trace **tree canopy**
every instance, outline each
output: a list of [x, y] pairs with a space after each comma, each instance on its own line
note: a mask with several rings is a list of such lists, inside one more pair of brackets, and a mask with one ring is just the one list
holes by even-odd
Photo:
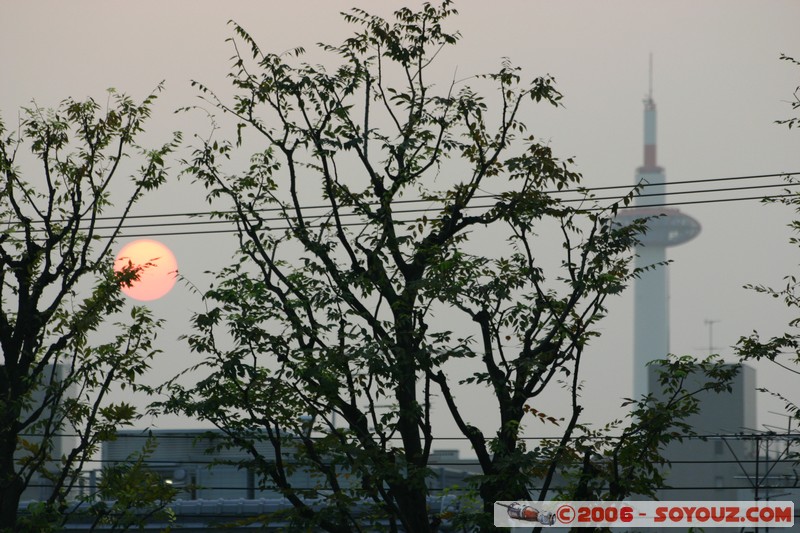
[[[0, 299], [0, 345], [3, 357], [0, 369], [0, 531], [19, 531], [28, 528], [17, 514], [21, 494], [29, 487], [39, 487], [36, 498], [42, 504], [33, 520], [62, 522], [86, 461], [92, 459], [100, 443], [112, 437], [117, 428], [137, 420], [136, 410], [131, 404], [110, 398], [115, 386], [134, 387], [157, 351], [152, 342], [159, 323], [145, 308], [132, 308], [126, 320], [118, 315], [124, 305], [119, 286], [137, 279], [142, 266], [113, 271], [112, 246], [133, 204], [166, 180], [165, 156], [176, 148], [179, 136], [151, 151], [135, 145], [156, 97], [155, 92], [139, 104], [128, 96], [111, 91], [105, 107], [94, 100], [64, 100], [55, 110], [32, 106], [22, 111], [20, 123], [11, 130], [0, 120], [0, 172], [3, 182], [0, 197]], [[136, 154], [142, 162], [120, 194], [126, 157]], [[102, 216], [115, 202], [122, 215], [108, 227]], [[109, 340], [100, 342], [93, 334], [103, 325]], [[108, 323], [116, 315], [119, 323]]]
[[[606, 311], [606, 298], [619, 294], [639, 272], [631, 266], [631, 249], [647, 221], [624, 225], [613, 222], [618, 208], [628, 203], [637, 191], [604, 206], [583, 189], [571, 159], [559, 159], [549, 144], [531, 134], [523, 118], [529, 105], [559, 106], [562, 98], [549, 74], [525, 81], [521, 70], [505, 59], [496, 72], [442, 84], [440, 58], [460, 37], [446, 27], [456, 10], [447, 2], [396, 11], [391, 22], [356, 8], [342, 15], [357, 31], [340, 45], [320, 45], [337, 62], [333, 69], [302, 62], [302, 47], [281, 55], [264, 51], [243, 27], [234, 23], [232, 83], [236, 94], [229, 102], [198, 81], [201, 96], [221, 113], [212, 136], [200, 140], [185, 171], [204, 187], [217, 216], [236, 222], [241, 250], [234, 264], [219, 273], [218, 282], [204, 294], [207, 311], [195, 315], [187, 343], [205, 359], [190, 371], [201, 370], [209, 376], [190, 386], [178, 378], [166, 387], [170, 397], [160, 408], [210, 421], [228, 436], [219, 446], [240, 447], [252, 453], [240, 466], [256, 472], [263, 486], [276, 486], [294, 506], [293, 520], [330, 531], [362, 530], [370, 519], [389, 530], [434, 531], [450, 514], [430, 511], [431, 450], [439, 436], [434, 413], [443, 413], [475, 452], [481, 470], [469, 488], [480, 502], [473, 515], [460, 517], [490, 530], [493, 501], [529, 498], [533, 480], [544, 480], [543, 498], [556, 471], [576, 462], [575, 438], [587, 430], [580, 422], [581, 361]], [[680, 379], [671, 383], [673, 396], [666, 404], [640, 404], [641, 416], [625, 435], [644, 439], [639, 456], [621, 445], [608, 453], [640, 461], [624, 472], [612, 468], [616, 489], [603, 494], [614, 499], [652, 490], [659, 480], [652, 467], [666, 429], [695, 406]], [[572, 415], [562, 423], [537, 408], [537, 398], [553, 386], [566, 388]], [[547, 436], [559, 431], [562, 438], [531, 446], [524, 431], [536, 421], [546, 422]], [[492, 420], [479, 420], [464, 401], [474, 394], [485, 394]], [[315, 473], [313, 486], [296, 486], [290, 475], [301, 467]], [[268, 440], [279, 455], [273, 461], [258, 452], [254, 442]], [[563, 190], [579, 190], [579, 202], [563, 201]], [[561, 246], [545, 248], [541, 235], [556, 236]], [[582, 448], [603, 455], [606, 447], [595, 442]], [[674, 363], [689, 372], [686, 359]], [[370, 508], [366, 518], [354, 510]]]

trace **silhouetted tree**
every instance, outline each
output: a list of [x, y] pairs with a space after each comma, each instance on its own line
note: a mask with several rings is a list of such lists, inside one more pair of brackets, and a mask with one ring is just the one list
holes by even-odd
[[[53, 111], [34, 106], [23, 110], [17, 127], [10, 130], [0, 121], [0, 221], [0, 343], [3, 359], [0, 369], [0, 531], [18, 531], [41, 527], [44, 514], [58, 523], [65, 515], [67, 502], [85, 464], [96, 451], [99, 443], [112, 437], [117, 427], [130, 423], [138, 417], [132, 404], [112, 401], [107, 393], [115, 386], [136, 388], [136, 382], [156, 352], [151, 342], [158, 323], [145, 308], [133, 307], [128, 322], [115, 325], [117, 332], [101, 345], [93, 341], [93, 333], [102, 326], [105, 334], [115, 331], [106, 322], [124, 307], [119, 284], [133, 282], [141, 267], [129, 267], [115, 274], [111, 247], [132, 206], [147, 192], [165, 181], [164, 157], [175, 148], [178, 137], [156, 150], [144, 150], [135, 144], [155, 98], [153, 93], [140, 104], [111, 90], [105, 107], [90, 99], [85, 101], [65, 100]], [[41, 486], [42, 502], [36, 508], [35, 527], [18, 518], [18, 507], [23, 490], [35, 484]], [[125, 160], [134, 149], [144, 161], [127, 182], [117, 175], [130, 169]], [[117, 202], [119, 217], [103, 219], [113, 202]], [[71, 443], [61, 450], [55, 442]], [[64, 434], [75, 438], [59, 441]]]
[[[494, 500], [529, 499], [531, 480], [546, 478], [559, 463], [574, 460], [566, 451], [580, 427], [581, 361], [606, 310], [606, 298], [620, 293], [637, 272], [630, 266], [631, 248], [645, 221], [627, 227], [612, 223], [618, 206], [627, 203], [635, 193], [603, 207], [582, 189], [571, 160], [559, 160], [548, 144], [531, 135], [521, 116], [529, 102], [558, 106], [561, 98], [550, 75], [523, 82], [521, 72], [506, 59], [496, 73], [470, 78], [486, 95], [461, 80], [437, 87], [433, 65], [460, 37], [443, 26], [455, 10], [447, 0], [440, 5], [398, 10], [392, 22], [355, 8], [343, 17], [360, 29], [340, 46], [321, 46], [340, 61], [333, 70], [296, 61], [303, 49], [280, 55], [263, 51], [242, 27], [234, 24], [236, 53], [231, 78], [237, 95], [228, 103], [202, 84], [197, 84], [206, 100], [236, 120], [235, 139], [224, 140], [216, 132], [198, 147], [186, 171], [205, 187], [218, 215], [236, 223], [241, 250], [234, 264], [219, 273], [217, 284], [204, 294], [208, 310], [195, 316], [189, 345], [206, 359], [196, 367], [209, 376], [190, 386], [173, 381], [163, 408], [211, 421], [230, 437], [219, 445], [243, 448], [253, 457], [240, 465], [256, 471], [263, 486], [276, 486], [294, 507], [291, 523], [333, 531], [358, 531], [382, 524], [388, 531], [432, 532], [447, 515], [429, 513], [429, 458], [437, 435], [432, 412], [446, 413], [475, 452], [482, 474], [474, 478], [481, 511], [469, 519], [490, 530]], [[573, 394], [572, 415], [563, 425], [536, 407], [536, 399], [551, 386], [563, 386]], [[563, 433], [563, 447], [533, 447], [523, 438], [525, 425], [535, 421]], [[482, 413], [470, 412], [463, 401], [477, 391], [488, 396]], [[239, 151], [253, 143], [253, 134], [263, 145], [241, 169]], [[312, 471], [312, 486], [292, 483], [292, 472]], [[255, 442], [267, 438], [277, 454], [274, 459], [259, 452]], [[559, 191], [572, 191], [574, 200], [567, 200]], [[561, 247], [546, 244], [554, 234]]]

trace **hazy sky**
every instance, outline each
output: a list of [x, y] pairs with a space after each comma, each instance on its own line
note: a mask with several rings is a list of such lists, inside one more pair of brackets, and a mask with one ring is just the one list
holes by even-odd
[[[800, 69], [778, 59], [781, 53], [800, 57], [800, 3], [793, 0], [764, 2], [746, 1], [495, 1], [458, 1], [459, 16], [450, 23], [462, 32], [462, 42], [438, 60], [443, 79], [492, 70], [507, 56], [530, 77], [551, 73], [565, 97], [563, 110], [533, 110], [527, 117], [532, 133], [548, 140], [559, 157], [574, 156], [587, 186], [633, 184], [635, 168], [642, 163], [642, 100], [648, 90], [648, 54], [654, 57], [654, 98], [658, 107], [658, 158], [670, 181], [800, 171], [800, 134], [773, 123], [790, 114], [789, 100], [800, 81]], [[173, 109], [197, 102], [189, 80], [197, 79], [225, 94], [232, 49], [225, 39], [233, 35], [225, 22], [233, 18], [253, 34], [264, 50], [280, 51], [304, 45], [311, 63], [323, 58], [313, 45], [319, 41], [337, 42], [351, 31], [336, 13], [356, 5], [387, 14], [402, 3], [333, 1], [262, 2], [155, 1], [119, 2], [95, 1], [0, 2], [0, 109], [7, 124], [16, 121], [17, 109], [35, 99], [40, 106], [52, 106], [65, 97], [105, 99], [104, 90], [110, 86], [141, 99], [163, 79], [167, 83], [148, 128], [147, 141], [164, 142], [172, 130], [204, 130], [206, 124], [195, 115], [174, 115]], [[782, 331], [789, 316], [779, 302], [742, 290], [744, 283], [779, 283], [785, 274], [797, 272], [800, 254], [787, 243], [791, 211], [750, 201], [680, 207], [702, 223], [703, 233], [689, 244], [671, 250], [671, 348], [674, 353], [706, 354], [709, 337], [704, 320], [713, 319], [715, 350], [728, 354], [738, 337], [756, 329], [772, 334]], [[620, 396], [631, 395], [632, 291], [611, 303], [611, 312], [588, 356], [586, 395], [592, 405], [590, 416], [600, 422], [618, 405]], [[176, 253], [182, 274], [202, 288], [211, 279], [202, 272], [222, 267], [235, 245], [232, 235], [160, 237]], [[159, 376], [170, 374], [187, 365], [186, 347], [175, 339], [185, 331], [190, 311], [202, 309], [199, 299], [180, 285], [170, 295], [150, 306], [169, 323], [160, 338], [167, 353], [159, 360]], [[138, 214], [198, 210], [200, 194], [184, 177], [139, 207]], [[791, 393], [798, 383], [773, 369], [759, 367], [759, 384]], [[781, 422], [765, 411], [780, 409], [780, 404], [759, 396], [760, 422]], [[723, 197], [717, 193], [684, 198], [693, 200]], [[733, 196], [759, 194], [750, 190]]]

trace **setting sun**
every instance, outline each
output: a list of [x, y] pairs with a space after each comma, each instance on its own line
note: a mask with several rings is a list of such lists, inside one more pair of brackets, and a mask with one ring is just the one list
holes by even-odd
[[163, 244], [157, 241], [148, 239], [140, 239], [127, 244], [117, 254], [115, 262], [115, 270], [119, 271], [130, 262], [133, 266], [143, 266], [151, 263], [143, 269], [138, 280], [129, 287], [120, 288], [127, 296], [140, 301], [151, 301], [162, 297], [170, 291], [176, 282], [177, 270], [177, 262], [173, 253]]

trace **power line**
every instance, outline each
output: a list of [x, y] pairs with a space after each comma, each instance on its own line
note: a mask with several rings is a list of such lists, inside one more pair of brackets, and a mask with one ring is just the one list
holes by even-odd
[[[625, 206], [618, 206], [618, 210], [662, 207], [669, 207], [691, 205], [734, 202], [739, 201], [746, 201], [770, 199], [774, 199], [794, 196], [794, 194], [781, 194], [783, 195], [757, 196], [689, 201], [654, 204], [649, 204], [645, 206], [637, 206], [633, 205]], [[134, 238], [166, 236], [204, 235], [222, 233], [238, 233], [239, 229], [227, 229], [225, 230], [211, 230], [189, 231], [130, 234], [124, 233], [118, 236], [121, 238]], [[342, 227], [367, 226], [370, 224], [363, 222], [340, 223]], [[268, 227], [262, 228], [266, 231], [281, 231], [291, 229], [288, 225], [279, 227]], [[305, 227], [311, 229], [317, 229], [327, 226], [333, 227], [333, 224], [310, 224], [306, 223]], [[394, 222], [397, 224], [412, 224], [417, 222], [416, 218], [408, 220], [398, 220]], [[588, 208], [581, 210], [586, 212], [599, 211], [605, 208]]]
[[[667, 185], [678, 185], [732, 181], [759, 179], [800, 175], [800, 171], [783, 173], [762, 174], [699, 179], [693, 179], [674, 181], [665, 184], [645, 183], [638, 184], [643, 188]], [[596, 191], [625, 189], [632, 190], [636, 185], [626, 184], [620, 185], [589, 187], [585, 188], [581, 187], [567, 189], [542, 191], [543, 194], [556, 194], [583, 193]], [[200, 216], [210, 216], [218, 212], [210, 211], [200, 211], [202, 212], [137, 215], [126, 217], [130, 219], [183, 216], [187, 217]], [[392, 201], [393, 204], [401, 204], [440, 201], [442, 199], [401, 199]], [[331, 204], [304, 206], [306, 210], [329, 209]], [[744, 187], [740, 189], [786, 186], [795, 185], [790, 183], [782, 183], [765, 186]], [[483, 195], [475, 195], [473, 199], [495, 199], [497, 195], [485, 194]], [[261, 212], [277, 212], [283, 209], [279, 207], [273, 208], [264, 208], [257, 210]], [[117, 220], [121, 217], [98, 217], [98, 220]], [[685, 194], [688, 192], [671, 192], [667, 191], [661, 195], [680, 194]], [[362, 205], [374, 206], [379, 205], [379, 202], [367, 202]], [[596, 199], [618, 199], [616, 196]], [[641, 194], [637, 196], [652, 196], [656, 194]], [[582, 198], [564, 201], [584, 201]], [[235, 213], [232, 211], [223, 211], [218, 213]], [[718, 190], [736, 190], [732, 188]]]
[[[793, 196], [793, 192], [787, 194], [725, 198], [719, 198], [650, 204], [643, 206], [636, 205], [618, 206], [619, 210], [646, 207], [667, 207], [783, 198]], [[800, 185], [795, 183], [749, 185], [740, 187], [724, 187], [654, 193], [644, 193], [636, 196], [642, 198], [730, 192]], [[654, 186], [690, 184], [747, 180], [798, 175], [800, 171], [787, 173], [765, 174], [676, 181], [665, 184], [640, 184], [644, 188]], [[145, 224], [122, 225], [122, 229], [147, 228], [159, 228], [183, 226], [199, 226], [222, 224], [234, 224], [234, 220], [213, 219]], [[119, 235], [125, 238], [156, 236], [201, 235], [229, 233], [237, 233], [239, 229], [231, 229], [188, 231], [167, 231]], [[200, 211], [196, 212], [152, 214], [127, 216], [125, 220], [182, 217], [217, 216], [234, 213], [233, 211]], [[566, 189], [559, 191], [543, 191], [544, 194], [560, 194], [579, 193], [585, 195], [593, 191], [620, 189], [633, 189], [629, 184], [588, 188]], [[620, 201], [618, 196], [586, 197], [559, 199], [559, 203], [594, 202], [609, 200]], [[393, 210], [395, 214], [429, 213], [437, 209], [430, 207]], [[443, 200], [432, 198], [397, 200], [392, 204], [412, 204], [438, 202]], [[260, 213], [279, 212], [286, 209], [280, 206], [255, 210]], [[259, 222], [287, 221], [284, 216], [260, 218]], [[468, 209], [490, 209], [497, 204], [483, 204], [464, 207]], [[303, 210], [331, 209], [330, 205], [303, 206]], [[474, 199], [498, 199], [496, 194], [474, 195]], [[348, 227], [369, 225], [364, 221], [340, 224]], [[364, 216], [358, 212], [339, 213], [339, 217]], [[309, 218], [331, 217], [329, 213], [307, 214]], [[408, 224], [417, 223], [416, 219], [396, 220], [396, 224]], [[305, 226], [312, 229], [330, 225], [325, 223], [312, 223]], [[117, 226], [94, 227], [94, 231], [115, 230]], [[580, 210], [588, 212], [608, 209], [608, 207], [593, 207]], [[273, 231], [290, 230], [289, 226], [264, 228]], [[121, 217], [97, 217], [96, 220], [108, 221], [121, 219]], [[376, 206], [378, 202], [366, 202], [364, 206]], [[24, 230], [15, 230], [10, 233], [20, 233]], [[41, 227], [32, 231], [44, 231]]]
[[[648, 193], [637, 195], [636, 198], [646, 198], [651, 197], [715, 193], [793, 186], [800, 185], [800, 183], [792, 184], [777, 184], [755, 185], [740, 187], [730, 187], [656, 193]], [[224, 224], [230, 224], [235, 221], [228, 219], [214, 219], [210, 220], [203, 220], [172, 222], [161, 222], [149, 224], [125, 224], [123, 228], [138, 228]], [[620, 200], [615, 196], [565, 199], [559, 200], [560, 203], [574, 203], [590, 201]], [[425, 213], [433, 211], [433, 208], [418, 208], [416, 209], [407, 209], [393, 210], [393, 214]], [[488, 209], [496, 206], [496, 204], [465, 206], [465, 209]], [[259, 222], [286, 221], [285, 217], [268, 217], [266, 218], [259, 218]], [[687, 202], [660, 204], [650, 204], [646, 207], [654, 205], [681, 205], [706, 202]], [[114, 230], [117, 226], [99, 226], [94, 228], [95, 231], [108, 230]], [[180, 216], [176, 214], [167, 214], [165, 215], [141, 215], [148, 218]], [[340, 217], [364, 216], [358, 213], [348, 212], [339, 214]], [[259, 212], [279, 211], [283, 208], [267, 208], [255, 210]], [[330, 205], [308, 207], [303, 209], [311, 209], [330, 208]], [[765, 197], [734, 198], [733, 200], [743, 200], [760, 199]], [[199, 216], [213, 213], [207, 212], [182, 216]], [[479, 195], [474, 198], [495, 198], [490, 195]], [[405, 203], [426, 201], [428, 200], [404, 200]], [[620, 206], [620, 208], [634, 208], [640, 206]], [[773, 198], [787, 195], [767, 196]], [[731, 201], [725, 198], [718, 201]], [[42, 229], [36, 229], [32, 231], [45, 231]], [[409, 221], [398, 221], [401, 223]], [[326, 215], [316, 215], [318, 217]]]
[[[166, 429], [171, 433], [160, 433], [161, 429], [154, 429], [151, 435], [147, 429], [137, 430], [126, 429], [116, 433], [116, 439], [147, 439], [162, 440], [178, 439], [185, 440], [189, 437], [197, 439], [225, 441], [229, 437], [218, 429], [217, 428], [185, 429], [174, 428]], [[698, 440], [702, 441], [727, 439], [734, 440], [783, 440], [788, 439], [800, 443], [800, 433], [796, 432], [788, 433], [757, 433], [707, 433], [682, 436], [687, 440]], [[627, 437], [623, 435], [579, 435], [571, 437], [571, 440], [614, 441]], [[77, 438], [83, 436], [76, 433], [54, 433], [47, 435], [36, 433], [20, 433], [19, 437], [36, 438]], [[559, 435], [550, 436], [522, 436], [518, 439], [531, 441], [544, 440], [560, 441], [563, 437]], [[469, 441], [469, 437], [461, 436], [432, 436], [431, 439], [437, 441]], [[299, 440], [304, 437], [288, 434], [282, 434], [281, 439], [290, 441]], [[484, 438], [488, 441], [495, 437], [487, 434]], [[388, 440], [401, 440], [402, 437], [390, 437]], [[268, 441], [268, 436], [262, 432], [261, 436], [265, 438], [264, 442]], [[127, 433], [131, 431], [136, 433]]]
[[[791, 172], [710, 178], [682, 180], [665, 183], [642, 183], [638, 186], [645, 189], [650, 187], [747, 180], [800, 175], [800, 171]], [[124, 217], [128, 220], [156, 218], [185, 217], [209, 216], [236, 212], [232, 211], [196, 211], [192, 212], [131, 215]], [[574, 193], [583, 194], [597, 191], [623, 189], [632, 190], [636, 185], [626, 184], [608, 186], [567, 188], [542, 191], [542, 194], [567, 194]], [[684, 194], [689, 194], [693, 192], [711, 192], [797, 185], [792, 183], [780, 183], [778, 184], [701, 190], [695, 191], [682, 191], [647, 194], [641, 194], [637, 196], [646, 196]], [[429, 203], [443, 200], [436, 198], [421, 198], [419, 199], [403, 199], [393, 200], [392, 204]], [[302, 206], [306, 210], [329, 209], [330, 204]], [[474, 195], [473, 199], [496, 199], [497, 195], [492, 194]], [[95, 217], [97, 221], [121, 220], [120, 216]], [[278, 207], [262, 208], [258, 212], [279, 212], [284, 208]], [[380, 203], [375, 201], [362, 204], [368, 206], [376, 206]], [[561, 201], [582, 201], [585, 199], [581, 198]], [[66, 219], [51, 221], [55, 223], [64, 223]], [[619, 199], [615, 196], [596, 199]]]
[[[85, 463], [124, 465], [139, 463], [145, 465], [159, 468], [164, 467], [179, 467], [183, 465], [233, 465], [250, 460], [251, 455], [245, 455], [238, 459], [231, 458], [218, 460], [210, 459], [146, 459], [142, 460], [134, 459], [85, 459]], [[670, 459], [671, 465], [724, 464], [729, 465], [742, 464], [762, 464], [764, 460], [752, 459], [748, 460], [742, 459], [738, 460], [734, 459], [680, 460]], [[427, 466], [480, 466], [480, 463], [476, 457], [471, 457], [456, 461], [429, 461]], [[770, 464], [793, 465], [798, 461], [791, 458], [785, 459], [770, 459]], [[281, 463], [287, 466], [301, 466], [309, 463], [283, 458]], [[575, 465], [582, 464], [578, 461], [567, 461], [562, 464]], [[469, 442], [468, 438], [463, 438], [464, 442]]]

